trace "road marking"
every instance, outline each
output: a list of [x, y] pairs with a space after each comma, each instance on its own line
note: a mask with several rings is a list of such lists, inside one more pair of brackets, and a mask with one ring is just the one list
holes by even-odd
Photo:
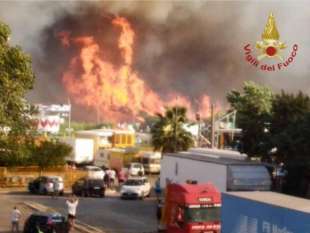
[[[78, 220], [77, 220], [75, 225], [75, 229], [81, 232], [90, 233], [106, 233], [100, 229], [89, 225]], [[27, 201], [23, 204], [37, 211], [41, 211], [44, 212], [49, 211], [58, 212], [60, 211], [54, 210], [54, 209], [44, 205], [34, 202]]]

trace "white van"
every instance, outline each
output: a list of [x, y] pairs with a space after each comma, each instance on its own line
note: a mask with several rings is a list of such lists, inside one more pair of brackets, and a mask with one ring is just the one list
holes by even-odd
[[132, 176], [143, 176], [145, 173], [143, 165], [140, 163], [131, 163], [129, 166], [129, 175]]
[[85, 171], [86, 169], [88, 178], [95, 179], [102, 179], [103, 181], [105, 174], [105, 173], [101, 168], [94, 166], [85, 166], [84, 169]]
[[144, 152], [141, 157], [141, 161], [144, 167], [146, 173], [160, 173], [160, 167], [161, 157], [161, 153], [159, 152]]

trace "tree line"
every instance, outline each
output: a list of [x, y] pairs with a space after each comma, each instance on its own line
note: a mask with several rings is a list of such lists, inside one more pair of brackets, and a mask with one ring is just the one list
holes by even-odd
[[278, 163], [284, 163], [288, 174], [284, 188], [284, 192], [304, 196], [309, 192], [308, 188], [310, 183], [310, 97], [302, 92], [294, 93], [288, 93], [282, 90], [280, 93], [275, 93], [268, 87], [251, 82], [246, 82], [243, 87], [242, 91], [231, 90], [227, 95], [227, 99], [230, 104], [232, 109], [237, 110], [237, 126], [243, 130], [240, 139], [241, 144], [240, 151], [246, 153], [251, 157], [260, 157], [264, 162], [280, 164]]
[[11, 32], [9, 27], [0, 21], [0, 112], [0, 166], [16, 166], [37, 165], [43, 168], [56, 165], [60, 165], [65, 163], [65, 157], [71, 153], [71, 147], [56, 140], [48, 140], [38, 134], [34, 122], [33, 116], [37, 110], [26, 100], [25, 96], [28, 91], [32, 90], [35, 80], [35, 76], [32, 67], [31, 57], [22, 51], [19, 46], [10, 46], [9, 41]]

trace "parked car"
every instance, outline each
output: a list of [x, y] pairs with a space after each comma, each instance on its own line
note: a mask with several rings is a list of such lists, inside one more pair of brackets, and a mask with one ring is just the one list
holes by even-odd
[[37, 233], [41, 231], [41, 232], [48, 233], [67, 233], [68, 231], [68, 225], [65, 217], [62, 215], [58, 213], [42, 213], [38, 212], [30, 215], [25, 222], [24, 227], [23, 233]]
[[149, 196], [151, 191], [151, 185], [149, 181], [148, 181], [146, 177], [132, 177], [134, 178], [130, 178], [122, 185], [120, 193], [122, 199], [131, 198], [135, 198], [144, 199], [144, 198]]
[[60, 194], [61, 195], [63, 195], [64, 191], [64, 185], [63, 178], [59, 176], [40, 176], [28, 184], [28, 189], [31, 193], [38, 194], [51, 194], [56, 192]]
[[95, 179], [85, 178], [81, 178], [73, 184], [72, 189], [73, 194], [81, 196], [96, 196], [105, 197], [105, 185], [103, 180], [101, 179]]
[[131, 163], [129, 166], [129, 175], [132, 176], [144, 176], [145, 173], [144, 168], [142, 163]]
[[88, 178], [95, 179], [102, 179], [103, 181], [105, 174], [105, 172], [100, 167], [92, 166], [86, 166], [83, 168], [87, 171], [88, 177]]

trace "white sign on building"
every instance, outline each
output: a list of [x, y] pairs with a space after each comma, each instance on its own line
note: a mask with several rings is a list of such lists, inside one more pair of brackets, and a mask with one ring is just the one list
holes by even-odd
[[52, 115], [48, 116], [43, 116], [39, 118], [38, 119], [38, 130], [42, 132], [47, 132], [56, 134], [59, 132], [61, 121], [61, 119], [59, 115]]

